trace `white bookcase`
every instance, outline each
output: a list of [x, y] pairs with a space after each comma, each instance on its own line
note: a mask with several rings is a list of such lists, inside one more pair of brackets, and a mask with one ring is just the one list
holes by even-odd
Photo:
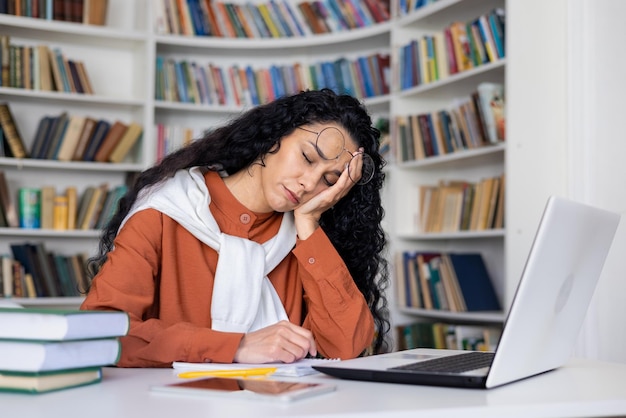
[[[505, 173], [505, 154], [509, 143], [504, 143], [447, 154], [414, 161], [392, 162], [388, 170], [387, 227], [391, 245], [389, 250], [393, 281], [388, 295], [396, 309], [392, 313], [393, 323], [407, 323], [417, 320], [421, 321], [493, 325], [501, 324], [505, 318], [506, 308], [501, 312], [462, 312], [404, 307], [397, 300], [400, 275], [395, 269], [395, 254], [405, 251], [446, 252], [478, 252], [482, 255], [501, 306], [507, 307], [511, 289], [506, 277], [505, 259], [506, 229], [444, 233], [422, 233], [417, 223], [419, 199], [418, 190], [419, 185], [434, 185], [443, 180], [461, 180], [475, 183], [486, 177], [496, 177]], [[392, 95], [391, 106], [392, 117], [434, 112], [448, 108], [454, 98], [469, 97], [481, 82], [505, 83], [508, 62], [504, 59], [451, 75], [443, 79], [404, 90], [396, 88]], [[391, 41], [395, 59], [399, 56], [398, 48], [411, 41], [442, 30], [455, 21], [467, 22], [498, 7], [505, 8], [504, 0], [440, 0], [435, 3], [412, 12], [398, 19], [391, 32]], [[395, 75], [399, 73], [397, 60], [392, 64], [396, 66]], [[399, 137], [399, 132], [392, 132], [395, 138]]]

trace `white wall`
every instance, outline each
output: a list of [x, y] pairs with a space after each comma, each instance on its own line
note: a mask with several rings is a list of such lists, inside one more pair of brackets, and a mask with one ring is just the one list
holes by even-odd
[[[626, 66], [626, 57], [621, 50], [626, 34], [623, 18], [626, 14], [626, 2], [619, 0], [508, 0], [507, 5], [507, 151], [507, 223], [506, 268], [508, 281], [515, 282], [519, 277], [542, 210], [548, 195], [556, 194], [605, 208], [625, 215], [606, 263], [575, 352], [579, 356], [626, 363], [626, 218], [626, 140], [624, 136], [626, 80], [622, 72]], [[515, 290], [512, 283], [507, 289]]]
[[611, 251], [608, 257], [577, 348], [577, 355], [611, 361], [626, 362], [626, 256], [626, 138], [624, 134], [624, 99], [626, 95], [626, 80], [623, 72], [626, 67], [626, 57], [621, 51], [626, 34], [623, 18], [626, 14], [626, 2], [618, 0], [576, 0], [569, 3], [568, 57], [569, 63], [569, 113], [570, 163], [569, 168], [571, 181], [569, 186], [572, 197], [622, 214], [623, 218]]

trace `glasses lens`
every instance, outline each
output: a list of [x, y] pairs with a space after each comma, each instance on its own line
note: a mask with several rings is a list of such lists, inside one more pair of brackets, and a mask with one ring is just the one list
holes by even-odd
[[351, 161], [348, 167], [348, 172], [350, 179], [354, 182], [359, 185], [363, 185], [369, 183], [373, 177], [375, 172], [375, 165], [373, 159], [368, 154], [364, 153], [357, 153], [351, 159], [361, 157], [361, 174], [360, 179], [356, 171], [358, 166], [359, 165], [353, 165], [354, 161]]
[[336, 159], [343, 153], [345, 145], [345, 139], [342, 133], [337, 128], [331, 127], [323, 129], [318, 135], [316, 145], [319, 153], [322, 158], [329, 160]]

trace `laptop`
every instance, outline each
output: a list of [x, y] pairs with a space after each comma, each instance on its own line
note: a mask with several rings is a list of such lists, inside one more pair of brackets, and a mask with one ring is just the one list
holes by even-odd
[[316, 365], [314, 369], [329, 375], [345, 379], [395, 383], [478, 388], [492, 388], [552, 370], [562, 366], [570, 357], [620, 220], [620, 215], [552, 195], [546, 205], [495, 352], [489, 352], [419, 348]]

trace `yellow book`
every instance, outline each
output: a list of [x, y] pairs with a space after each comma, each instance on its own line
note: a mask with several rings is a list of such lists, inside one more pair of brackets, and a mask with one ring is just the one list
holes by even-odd
[[58, 230], [68, 230], [68, 200], [67, 196], [63, 195], [59, 195], [54, 197], [53, 222], [53, 229]]
[[44, 186], [40, 188], [41, 192], [41, 207], [40, 214], [41, 218], [40, 223], [42, 229], [53, 229], [53, 223], [54, 201], [56, 193], [54, 186]]
[[272, 19], [272, 18], [267, 5], [265, 4], [259, 4], [258, 7], [260, 13], [270, 32], [272, 36], [277, 38], [280, 37], [280, 32]]
[[67, 229], [76, 229], [76, 221], [78, 200], [77, 193], [77, 188], [74, 186], [69, 186], [66, 190], [65, 196], [67, 197]]

